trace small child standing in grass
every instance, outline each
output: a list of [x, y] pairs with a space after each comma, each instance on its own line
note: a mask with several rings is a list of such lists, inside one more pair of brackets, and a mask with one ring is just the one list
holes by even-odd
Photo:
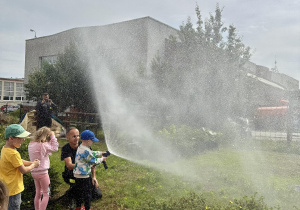
[[[93, 132], [89, 130], [86, 130], [81, 133], [81, 138], [82, 142], [78, 148], [76, 153], [74, 170], [73, 170], [76, 181], [76, 189], [80, 189], [78, 193], [78, 197], [76, 197], [76, 203], [81, 205], [84, 201], [85, 210], [90, 210], [91, 199], [92, 197], [93, 180], [90, 175], [91, 173], [92, 167], [101, 163], [107, 159], [101, 155], [105, 154], [105, 152], [96, 151], [92, 151], [91, 148], [93, 142], [100, 142], [95, 136]], [[83, 207], [79, 207], [77, 206], [76, 210], [84, 209]]]
[[50, 167], [50, 163], [49, 156], [53, 152], [58, 151], [58, 147], [59, 145], [53, 131], [52, 131], [47, 127], [42, 127], [35, 132], [34, 140], [29, 143], [28, 150], [30, 160], [39, 159], [40, 161], [40, 166], [32, 170], [31, 173], [34, 180], [36, 191], [34, 202], [35, 210], [44, 210], [47, 208], [50, 192], [50, 179], [48, 174], [48, 170]]
[[25, 130], [21, 125], [17, 124], [10, 124], [5, 130], [5, 135], [6, 143], [3, 147], [1, 151], [0, 166], [0, 179], [7, 185], [9, 193], [9, 199], [8, 210], [19, 210], [22, 201], [21, 198], [21, 193], [24, 189], [23, 179], [23, 175], [29, 172], [33, 169], [39, 166], [40, 162], [38, 159], [31, 161], [33, 162], [27, 161], [22, 159], [20, 154], [17, 150], [25, 140], [30, 134], [30, 133]]

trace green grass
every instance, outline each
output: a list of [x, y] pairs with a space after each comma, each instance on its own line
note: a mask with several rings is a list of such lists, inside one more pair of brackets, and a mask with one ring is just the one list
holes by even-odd
[[[293, 207], [293, 205], [300, 206], [299, 199], [295, 199], [300, 193], [295, 191], [294, 192], [295, 185], [300, 183], [299, 177], [300, 167], [298, 162], [300, 157], [296, 155], [279, 154], [273, 152], [251, 151], [239, 151], [226, 149], [224, 150], [210, 152], [195, 158], [190, 163], [193, 167], [193, 173], [195, 173], [199, 176], [193, 178], [193, 183], [201, 183], [202, 187], [198, 190], [201, 192], [213, 191], [218, 194], [220, 199], [226, 200], [239, 197], [243, 195], [251, 195], [256, 192], [260, 195], [265, 197], [265, 201], [272, 206], [276, 205]], [[190, 169], [183, 168], [184, 172]]]
[[[92, 209], [155, 209], [150, 205], [158, 206], [162, 209], [181, 209], [185, 207], [178, 208], [185, 196], [191, 198], [191, 193], [195, 193], [201, 197], [194, 200], [205, 209], [239, 209], [239, 203], [237, 207], [232, 207], [235, 199], [241, 199], [245, 196], [251, 197], [257, 193], [256, 197], [263, 196], [266, 204], [270, 207], [275, 207], [279, 205], [282, 209], [298, 209], [293, 206], [300, 207], [300, 192], [295, 191], [295, 185], [300, 184], [300, 160], [299, 155], [250, 149], [223, 148], [217, 151], [211, 151], [191, 158], [187, 160], [180, 160], [170, 164], [157, 166], [163, 170], [154, 169], [149, 166], [141, 165], [112, 155], [108, 158], [107, 163], [109, 168], [106, 171], [102, 165], [97, 167], [97, 178], [104, 197], [100, 200], [92, 202]], [[60, 160], [60, 151], [50, 156], [51, 162], [51, 167], [55, 167], [58, 171], [62, 172], [64, 168], [64, 162]], [[106, 145], [103, 142], [92, 145], [94, 150], [107, 151]], [[62, 185], [58, 188], [61, 196], [68, 189], [68, 185], [64, 183], [60, 176]], [[61, 148], [66, 142], [66, 140], [58, 140]], [[63, 204], [57, 204], [56, 209], [60, 205], [63, 210]], [[165, 207], [172, 204], [172, 208]], [[203, 198], [205, 203], [201, 203]]]

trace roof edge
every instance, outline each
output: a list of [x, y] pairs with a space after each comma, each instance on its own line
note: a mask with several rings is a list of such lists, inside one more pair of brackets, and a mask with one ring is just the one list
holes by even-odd
[[179, 29], [177, 29], [171, 26], [167, 25], [167, 24], [157, 20], [149, 16], [145, 16], [145, 17], [138, 18], [130, 20], [121, 21], [121, 22], [112, 23], [104, 25], [94, 26], [87, 26], [77, 27], [65, 30], [66, 31], [62, 31], [54, 34], [38, 37], [25, 40], [26, 41], [34, 40], [37, 39], [51, 36], [56, 35], [67, 32], [68, 31], [76, 30], [85, 28], [98, 27], [102, 27], [114, 25], [119, 24], [128, 23], [126, 22], [131, 22], [144, 19], [149, 19], [164, 25], [177, 31], [179, 31]]

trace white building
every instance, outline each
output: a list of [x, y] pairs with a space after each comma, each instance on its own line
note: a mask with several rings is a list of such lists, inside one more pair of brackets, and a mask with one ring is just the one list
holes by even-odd
[[0, 106], [7, 105], [17, 105], [21, 103], [22, 103], [23, 100], [25, 100], [24, 86], [24, 79], [22, 78], [0, 78]]

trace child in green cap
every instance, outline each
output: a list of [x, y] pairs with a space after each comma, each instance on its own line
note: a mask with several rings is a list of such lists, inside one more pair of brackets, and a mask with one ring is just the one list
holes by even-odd
[[21, 193], [24, 189], [23, 178], [23, 174], [30, 172], [33, 168], [37, 168], [41, 162], [39, 160], [35, 160], [32, 162], [21, 159], [20, 153], [17, 150], [25, 140], [30, 134], [30, 133], [25, 130], [21, 125], [17, 124], [10, 124], [5, 130], [5, 135], [6, 143], [3, 147], [1, 151], [0, 168], [0, 179], [7, 185], [9, 193], [9, 199], [8, 210], [19, 210], [21, 203]]

